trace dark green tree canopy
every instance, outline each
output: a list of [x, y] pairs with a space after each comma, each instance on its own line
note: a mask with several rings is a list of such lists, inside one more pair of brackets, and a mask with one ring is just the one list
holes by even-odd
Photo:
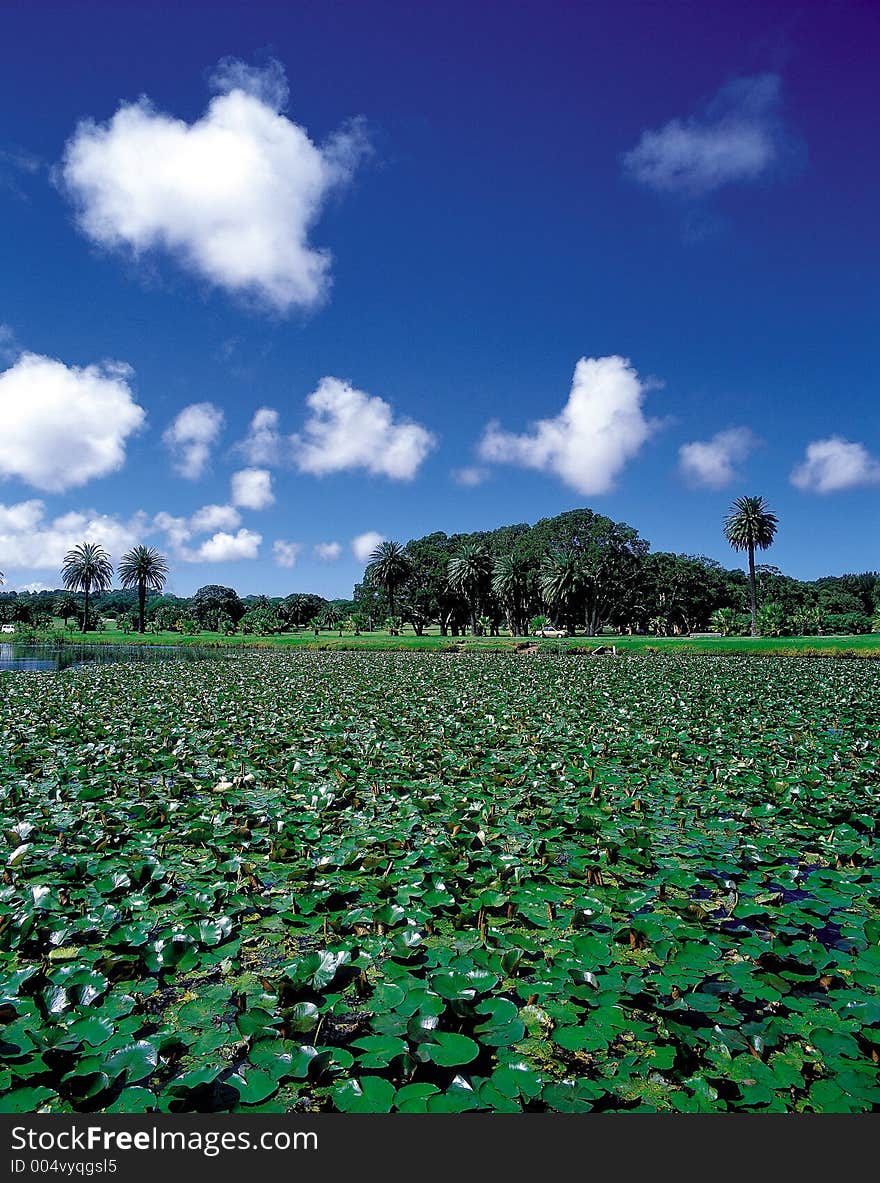
[[201, 627], [206, 628], [213, 624], [219, 613], [223, 612], [236, 623], [241, 619], [246, 609], [235, 590], [222, 585], [205, 585], [197, 590], [191, 601], [191, 610], [195, 619]]

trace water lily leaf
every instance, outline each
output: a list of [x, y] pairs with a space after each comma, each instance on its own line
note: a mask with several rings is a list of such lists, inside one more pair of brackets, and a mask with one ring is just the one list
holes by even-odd
[[157, 1108], [157, 1099], [155, 1094], [149, 1090], [140, 1086], [125, 1087], [115, 1100], [106, 1107], [106, 1112], [129, 1114], [152, 1112]]
[[136, 1084], [150, 1076], [158, 1065], [158, 1052], [153, 1044], [145, 1040], [139, 1040], [128, 1044], [109, 1054], [103, 1061], [103, 1069], [112, 1081], [123, 1074], [127, 1084]]
[[394, 1105], [395, 1089], [391, 1083], [377, 1076], [367, 1076], [345, 1082], [332, 1091], [334, 1103], [339, 1110], [350, 1113], [389, 1113]]
[[467, 1064], [476, 1059], [480, 1051], [479, 1044], [474, 1040], [464, 1035], [439, 1031], [434, 1031], [433, 1042], [425, 1046], [428, 1057], [436, 1064], [445, 1067], [453, 1067]]
[[44, 1086], [19, 1088], [0, 1096], [0, 1113], [34, 1113], [43, 1105], [57, 1095], [53, 1090]]
[[238, 1091], [240, 1102], [244, 1105], [252, 1105], [260, 1103], [273, 1095], [279, 1088], [278, 1078], [267, 1072], [254, 1068], [244, 1073], [234, 1074], [228, 1077], [224, 1083]]
[[355, 1041], [351, 1046], [363, 1053], [358, 1056], [359, 1063], [364, 1067], [375, 1068], [385, 1068], [393, 1059], [407, 1052], [408, 1046], [404, 1040], [390, 1036], [368, 1036]]

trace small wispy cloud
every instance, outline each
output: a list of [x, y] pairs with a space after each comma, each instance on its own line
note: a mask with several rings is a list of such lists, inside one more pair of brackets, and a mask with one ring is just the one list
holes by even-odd
[[10, 363], [14, 362], [21, 352], [14, 330], [7, 324], [0, 323], [0, 362], [6, 363]]
[[361, 562], [367, 562], [374, 551], [385, 541], [385, 537], [377, 531], [367, 531], [353, 538], [351, 544], [352, 553]]
[[748, 427], [734, 427], [717, 433], [708, 440], [688, 443], [679, 448], [679, 469], [691, 486], [720, 489], [729, 485], [739, 476], [737, 466], [743, 462], [760, 442]]
[[768, 176], [789, 156], [793, 142], [783, 123], [781, 80], [774, 72], [736, 79], [723, 87], [699, 114], [684, 118], [674, 118], [657, 129], [643, 131], [637, 144], [621, 158], [624, 174], [636, 182], [659, 193], [689, 199], [699, 199], [727, 186], [750, 184]]
[[285, 568], [290, 569], [294, 567], [303, 548], [301, 543], [278, 539], [273, 542], [273, 554], [276, 565]]
[[0, 189], [23, 201], [30, 200], [23, 182], [26, 178], [34, 176], [44, 168], [44, 163], [40, 158], [21, 148], [8, 145], [4, 148], [0, 148]]
[[316, 558], [324, 562], [334, 562], [340, 558], [342, 551], [342, 545], [337, 541], [330, 541], [316, 544], [313, 548], [313, 552]]
[[473, 465], [452, 470], [451, 475], [453, 481], [460, 486], [467, 488], [471, 488], [476, 487], [484, 483], [489, 477], [490, 473], [488, 469], [484, 467]]
[[163, 441], [171, 453], [175, 470], [186, 479], [195, 480], [202, 476], [210, 461], [211, 451], [219, 436], [224, 424], [225, 416], [220, 408], [208, 401], [187, 406], [178, 414], [163, 434]]
[[880, 485], [880, 460], [872, 456], [863, 444], [846, 440], [838, 435], [812, 442], [807, 446], [805, 459], [793, 471], [790, 478], [793, 485], [804, 491], [825, 494], [861, 487]]
[[272, 488], [272, 476], [268, 470], [256, 468], [247, 468], [233, 474], [231, 480], [231, 501], [235, 506], [257, 510], [263, 509], [274, 503], [275, 498]]

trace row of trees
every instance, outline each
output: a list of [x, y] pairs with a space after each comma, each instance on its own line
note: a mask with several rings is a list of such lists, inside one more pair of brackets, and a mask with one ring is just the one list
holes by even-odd
[[[229, 634], [240, 632], [261, 635], [309, 627], [336, 628], [340, 622], [350, 623], [354, 607], [352, 600], [330, 601], [313, 593], [295, 593], [283, 598], [260, 595], [241, 597], [230, 586], [206, 585], [189, 598], [144, 589], [143, 632], [177, 631], [188, 635], [208, 630]], [[141, 597], [139, 588], [106, 588], [106, 579], [95, 579], [89, 578], [88, 603], [86, 607], [84, 584], [76, 584], [74, 589], [0, 594], [0, 623], [20, 625], [23, 631], [50, 630], [54, 619], [61, 619], [65, 628], [74, 623], [88, 631], [95, 629], [103, 618], [111, 617], [122, 632], [135, 631], [140, 628]], [[83, 563], [82, 575], [87, 577], [94, 564]]]
[[164, 595], [169, 563], [153, 548], [137, 545], [121, 558], [117, 573], [122, 590], [111, 590], [113, 567], [102, 546], [87, 541], [69, 551], [62, 566], [63, 594], [0, 596], [0, 618], [39, 626], [54, 614], [65, 621], [80, 614], [84, 632], [95, 626], [97, 610], [115, 617], [122, 628], [267, 634], [302, 628], [346, 628], [356, 633], [384, 623], [395, 633], [407, 622], [419, 634], [435, 622], [443, 635], [465, 631], [497, 634], [501, 626], [519, 636], [550, 619], [571, 634], [581, 628], [590, 636], [608, 627], [618, 631], [666, 635], [699, 631], [763, 634], [869, 631], [880, 610], [880, 577], [874, 572], [802, 582], [756, 560], [756, 552], [772, 546], [779, 521], [761, 498], [743, 497], [734, 502], [723, 526], [729, 545], [748, 554], [748, 572], [727, 569], [709, 557], [652, 551], [635, 528], [584, 508], [529, 524], [506, 526], [493, 531], [448, 536], [440, 531], [405, 543], [384, 541], [373, 553], [352, 600], [330, 601], [310, 593], [240, 598], [232, 588], [208, 584], [189, 598]]
[[708, 557], [649, 551], [649, 544], [630, 526], [583, 508], [529, 525], [508, 526], [494, 531], [449, 536], [438, 532], [405, 543], [385, 541], [371, 555], [362, 581], [355, 589], [355, 602], [376, 614], [398, 615], [420, 633], [430, 621], [439, 623], [441, 633], [455, 634], [468, 627], [476, 633], [496, 633], [503, 624], [513, 635], [528, 632], [544, 612], [570, 634], [579, 628], [593, 636], [606, 626], [622, 632], [669, 634], [708, 630], [724, 632], [865, 631], [880, 608], [880, 582], [876, 572], [806, 583], [784, 576], [776, 567], [756, 564], [756, 553], [773, 545], [779, 520], [760, 497], [742, 497], [732, 504], [723, 529], [730, 546], [747, 554], [748, 572], [727, 569]]

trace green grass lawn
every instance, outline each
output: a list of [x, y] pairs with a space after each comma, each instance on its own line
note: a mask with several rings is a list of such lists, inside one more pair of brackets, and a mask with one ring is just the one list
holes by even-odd
[[269, 637], [231, 636], [208, 632], [187, 636], [166, 632], [141, 636], [112, 629], [85, 634], [73, 633], [66, 635], [69, 642], [170, 645], [275, 647], [331, 650], [508, 651], [531, 641], [544, 650], [562, 652], [570, 650], [590, 650], [600, 645], [615, 645], [619, 652], [636, 653], [673, 651], [679, 653], [724, 654], [746, 653], [811, 656], [851, 656], [880, 658], [880, 633], [850, 636], [821, 636], [766, 638], [736, 637], [722, 638], [629, 636], [577, 637], [568, 639], [492, 637], [442, 637], [435, 628], [419, 638], [409, 631], [401, 636], [392, 636], [382, 629], [356, 636], [325, 631], [316, 636], [309, 630]]

